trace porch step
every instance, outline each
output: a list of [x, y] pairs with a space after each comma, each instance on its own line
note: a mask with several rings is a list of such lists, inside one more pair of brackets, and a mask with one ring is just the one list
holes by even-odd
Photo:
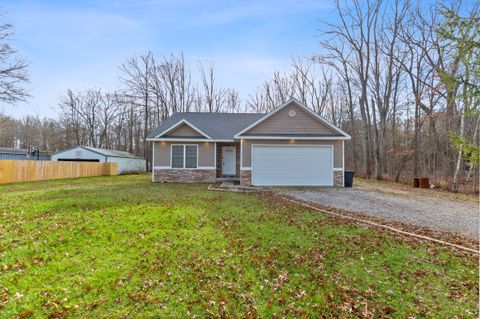
[[217, 177], [216, 180], [218, 182], [240, 182], [240, 178], [238, 177]]

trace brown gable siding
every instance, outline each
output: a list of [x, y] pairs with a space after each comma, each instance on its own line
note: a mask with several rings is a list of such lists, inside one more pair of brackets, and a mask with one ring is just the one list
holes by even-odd
[[[266, 134], [338, 134], [338, 133], [322, 123], [304, 110], [293, 103], [291, 103], [256, 126], [244, 133], [245, 135]], [[293, 118], [288, 115], [290, 110], [295, 110], [296, 114]]]
[[203, 137], [203, 135], [199, 133], [189, 126], [190, 125], [185, 124], [181, 124], [180, 126], [171, 131], [164, 135], [164, 137], [173, 137], [173, 136], [177, 137], [181, 136], [182, 137], [191, 137], [195, 136]]
[[211, 142], [154, 142], [154, 166], [161, 166], [168, 167], [170, 166], [171, 148], [171, 144], [194, 144], [198, 145], [198, 167], [215, 167], [215, 143]]
[[245, 138], [242, 142], [242, 167], [251, 167], [251, 154], [252, 144], [272, 144], [301, 145], [334, 145], [334, 168], [343, 168], [343, 155], [342, 140], [334, 140], [330, 141], [326, 140], [293, 140], [295, 141], [287, 140], [245, 140]]
[[154, 162], [153, 166], [170, 166], [170, 144], [172, 143], [164, 142], [154, 142]]

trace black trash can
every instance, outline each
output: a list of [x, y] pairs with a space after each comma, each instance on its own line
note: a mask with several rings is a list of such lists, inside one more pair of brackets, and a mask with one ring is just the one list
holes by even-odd
[[353, 183], [354, 171], [350, 171], [346, 170], [344, 172], [344, 186], [347, 187], [352, 187], [353, 185]]

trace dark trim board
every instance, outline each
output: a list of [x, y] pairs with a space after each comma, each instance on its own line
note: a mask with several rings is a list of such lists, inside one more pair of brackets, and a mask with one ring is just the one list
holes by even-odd
[[100, 160], [98, 159], [69, 159], [65, 158], [67, 159], [59, 159], [56, 161], [61, 161], [78, 162], [100, 162]]

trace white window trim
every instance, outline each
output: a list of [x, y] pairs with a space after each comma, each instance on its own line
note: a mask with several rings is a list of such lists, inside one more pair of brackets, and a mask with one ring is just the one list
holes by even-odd
[[[199, 169], [198, 161], [199, 159], [198, 144], [171, 144], [170, 147], [170, 167], [171, 169], [175, 169], [194, 170]], [[173, 146], [183, 146], [183, 166], [182, 168], [178, 167], [173, 168], [172, 166], [173, 162]], [[186, 168], [186, 146], [195, 146], [196, 150], [196, 167], [194, 168]]]
[[335, 171], [334, 164], [334, 145], [330, 144], [326, 145], [304, 144], [251, 144], [251, 177], [251, 181], [253, 185], [254, 176], [253, 163], [254, 165], [253, 158], [253, 149], [255, 146], [259, 146], [278, 147], [278, 146], [283, 147], [305, 147], [303, 146], [312, 147], [317, 147], [330, 148], [331, 150], [331, 162], [332, 178], [332, 182], [331, 186], [334, 186], [335, 182], [335, 177], [333, 172]]

